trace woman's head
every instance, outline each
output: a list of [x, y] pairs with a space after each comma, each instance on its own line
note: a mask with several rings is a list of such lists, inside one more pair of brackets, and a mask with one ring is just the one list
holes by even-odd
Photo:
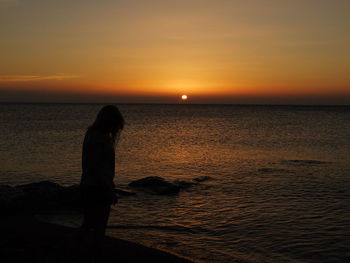
[[116, 136], [116, 134], [124, 128], [124, 119], [121, 113], [117, 107], [112, 105], [107, 105], [102, 108], [99, 112], [95, 121], [91, 127], [89, 128], [95, 130], [95, 129], [100, 131], [111, 135], [114, 143]]

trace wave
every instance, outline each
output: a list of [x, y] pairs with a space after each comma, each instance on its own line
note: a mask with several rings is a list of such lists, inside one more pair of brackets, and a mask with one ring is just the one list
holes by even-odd
[[282, 163], [290, 164], [303, 165], [316, 165], [331, 164], [332, 162], [327, 161], [311, 160], [304, 160], [296, 159], [294, 160], [283, 160]]
[[258, 169], [258, 172], [265, 173], [291, 173], [292, 171], [286, 169], [270, 168], [262, 168]]
[[108, 225], [107, 228], [114, 229], [133, 229], [152, 230], [171, 231], [177, 232], [196, 233], [200, 232], [199, 229], [195, 230], [191, 228], [183, 226], [173, 225]]

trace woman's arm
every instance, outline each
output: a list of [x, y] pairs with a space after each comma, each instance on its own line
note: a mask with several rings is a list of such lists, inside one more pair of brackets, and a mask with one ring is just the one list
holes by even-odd
[[114, 150], [106, 142], [102, 140], [97, 140], [92, 146], [88, 154], [88, 157], [90, 168], [97, 184], [98, 187], [104, 188], [112, 203], [116, 203], [116, 196], [114, 192], [114, 185], [113, 181], [114, 175]]

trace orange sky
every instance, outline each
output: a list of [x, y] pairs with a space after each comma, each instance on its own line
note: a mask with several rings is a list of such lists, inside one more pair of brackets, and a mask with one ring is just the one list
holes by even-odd
[[350, 103], [350, 19], [349, 14], [350, 2], [345, 0], [310, 0], [306, 1], [250, 0], [153, 0], [89, 1], [0, 0], [0, 91], [1, 101], [39, 100], [35, 96], [40, 93], [40, 101], [66, 100], [71, 95], [71, 101], [94, 100], [94, 95], [108, 96], [117, 102], [142, 102], [142, 96], [148, 102], [170, 102], [173, 97], [175, 103], [182, 94], [187, 94], [195, 102], [215, 102], [226, 101], [249, 103], [249, 97], [257, 102], [266, 103], [266, 98], [274, 97], [276, 103], [284, 103], [288, 97], [300, 98], [303, 104], [309, 101], [316, 104], [318, 99], [325, 104], [330, 97], [329, 103]]

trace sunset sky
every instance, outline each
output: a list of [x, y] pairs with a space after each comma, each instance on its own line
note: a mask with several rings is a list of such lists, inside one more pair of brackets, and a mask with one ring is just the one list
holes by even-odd
[[0, 101], [97, 102], [111, 101], [120, 102], [138, 102], [175, 103], [186, 93], [189, 102], [198, 103], [255, 103], [350, 104], [350, 0], [149, 0], [0, 0]]

